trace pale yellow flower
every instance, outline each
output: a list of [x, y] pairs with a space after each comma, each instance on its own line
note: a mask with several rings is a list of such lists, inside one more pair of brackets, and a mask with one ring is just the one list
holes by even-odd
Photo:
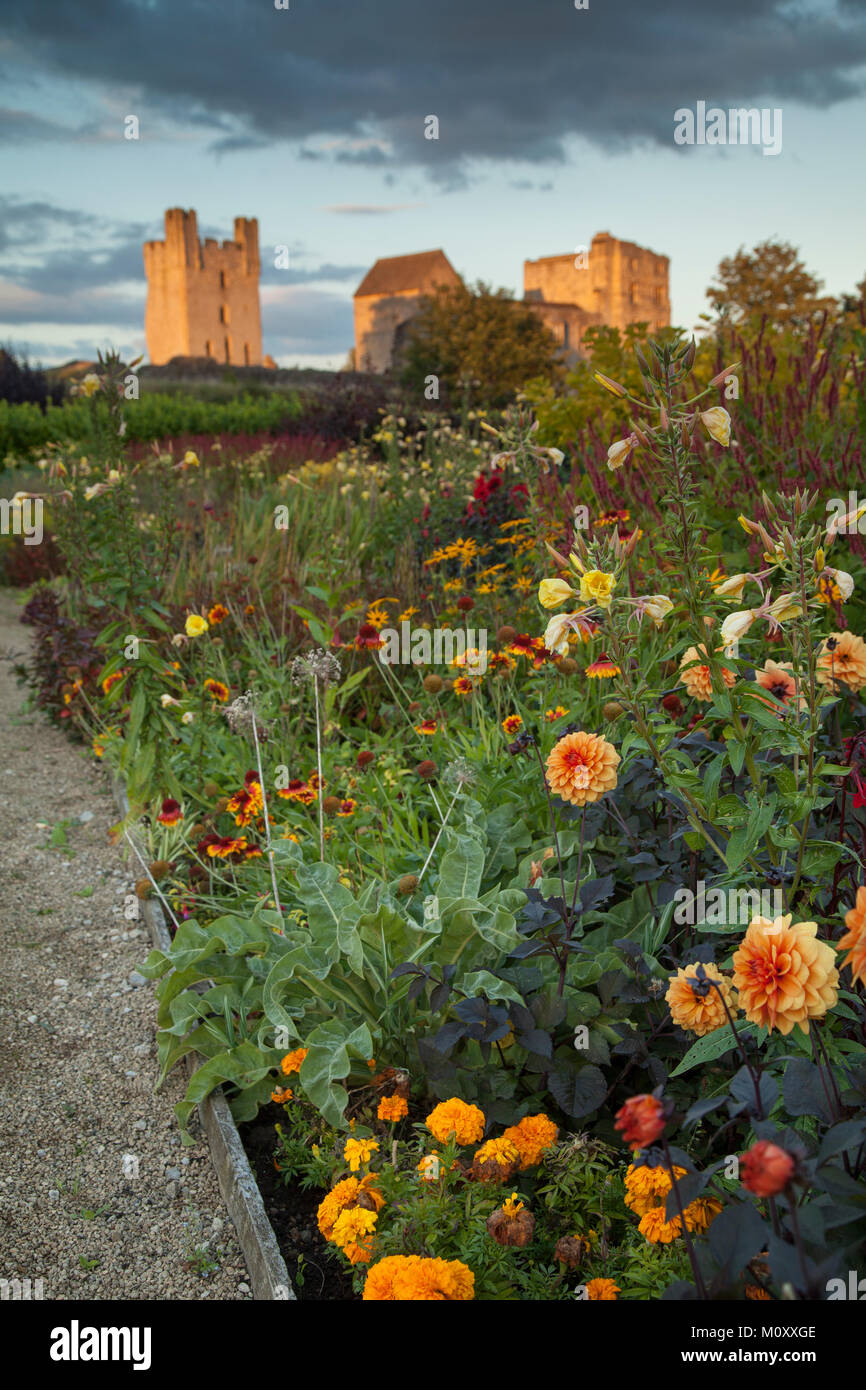
[[586, 571], [581, 577], [580, 586], [580, 597], [585, 602], [593, 602], [603, 609], [607, 609], [611, 606], [613, 590], [616, 584], [616, 575], [597, 570]]
[[185, 632], [188, 637], [195, 637], [203, 634], [208, 631], [209, 625], [206, 618], [198, 614], [192, 613], [187, 616], [185, 624]]
[[719, 443], [726, 447], [730, 444], [731, 428], [731, 421], [729, 413], [722, 407], [716, 406], [700, 413], [700, 418], [711, 437]]
[[556, 578], [551, 579], [545, 579], [540, 582], [538, 597], [543, 607], [551, 609], [560, 605], [575, 595], [576, 592], [566, 581]]

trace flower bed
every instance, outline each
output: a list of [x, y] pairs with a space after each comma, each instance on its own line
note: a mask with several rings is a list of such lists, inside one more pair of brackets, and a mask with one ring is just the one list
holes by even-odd
[[[288, 1190], [315, 1195], [318, 1231], [357, 1298], [393, 1300], [825, 1299], [864, 1241], [866, 930], [862, 562], [846, 543], [860, 509], [846, 516], [796, 488], [707, 531], [705, 455], [731, 446], [731, 417], [714, 399], [727, 373], [690, 397], [690, 345], [651, 347], [644, 402], [611, 380], [606, 389], [633, 408], [632, 428], [608, 447], [610, 475], [637, 468], [657, 507], [652, 531], [623, 507], [561, 521], [544, 484], [563, 459], [541, 446], [525, 409], [398, 439], [386, 420], [373, 454], [358, 448], [275, 479], [259, 459], [240, 480], [195, 454], [128, 466], [118, 434], [103, 431], [104, 472], [96, 483], [58, 455], [52, 517], [68, 569], [61, 645], [85, 656], [38, 666], [43, 701], [129, 781], [139, 897], [158, 897], [174, 927], [171, 944], [142, 967], [158, 984], [161, 1065], [166, 1072], [193, 1051], [204, 1058], [177, 1113], [183, 1134], [193, 1106], [221, 1086], [242, 1126], [280, 1106], [272, 1159]], [[121, 369], [109, 366], [101, 386], [112, 421]], [[44, 601], [35, 613], [49, 642], [61, 616]]]

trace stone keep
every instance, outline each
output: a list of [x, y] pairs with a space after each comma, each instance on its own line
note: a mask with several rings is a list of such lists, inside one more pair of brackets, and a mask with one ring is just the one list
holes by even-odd
[[235, 218], [234, 239], [221, 242], [211, 238], [199, 242], [195, 210], [174, 209], [165, 212], [165, 240], [145, 242], [143, 250], [148, 287], [145, 328], [148, 352], [152, 365], [164, 364], [176, 356], [205, 357], [233, 365], [260, 365], [262, 361], [261, 320], [259, 298], [260, 265], [257, 218]]

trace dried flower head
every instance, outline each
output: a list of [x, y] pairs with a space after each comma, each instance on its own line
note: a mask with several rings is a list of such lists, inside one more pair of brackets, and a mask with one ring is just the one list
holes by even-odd
[[305, 681], [317, 681], [326, 684], [339, 678], [341, 671], [340, 663], [335, 655], [320, 648], [294, 658], [291, 665], [291, 678], [299, 684]]

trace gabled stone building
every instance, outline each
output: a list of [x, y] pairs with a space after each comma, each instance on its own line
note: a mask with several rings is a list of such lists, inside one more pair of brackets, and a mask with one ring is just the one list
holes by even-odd
[[145, 242], [143, 250], [148, 287], [145, 328], [150, 363], [158, 366], [177, 356], [211, 358], [219, 362], [237, 365], [261, 365], [262, 347], [259, 289], [260, 266], [257, 219], [235, 218], [233, 239], [219, 242], [211, 237], [199, 242], [196, 212], [175, 208], [165, 212], [165, 240]]
[[363, 279], [354, 295], [355, 369], [361, 371], [385, 372], [390, 367], [400, 328], [418, 313], [422, 300], [440, 285], [453, 286], [460, 284], [462, 280], [441, 249], [432, 251], [379, 259]]
[[[595, 235], [587, 251], [539, 258], [524, 262], [524, 301], [544, 320], [557, 340], [567, 361], [572, 362], [582, 355], [584, 333], [589, 326], [608, 325], [623, 330], [633, 323], [647, 322], [651, 334], [670, 324], [669, 259], [630, 242], [621, 241], [604, 232]], [[395, 351], [424, 298], [438, 284], [455, 285], [461, 280], [442, 251], [380, 259], [368, 273], [355, 293], [355, 363], [358, 370], [385, 371], [392, 365]]]

